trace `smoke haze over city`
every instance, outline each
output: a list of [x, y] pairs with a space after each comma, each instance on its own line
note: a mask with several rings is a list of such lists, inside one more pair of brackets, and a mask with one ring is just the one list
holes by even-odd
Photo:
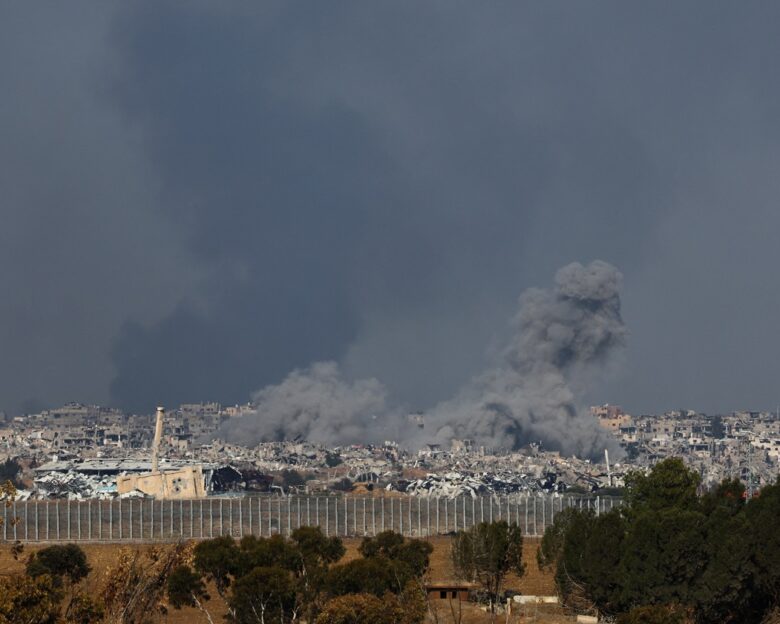
[[[687, 407], [711, 412], [777, 405], [776, 362], [780, 342], [775, 319], [780, 300], [776, 161], [780, 155], [780, 91], [773, 62], [780, 50], [775, 30], [780, 6], [766, 4], [749, 13], [732, 4], [483, 5], [318, 3], [76, 3], [6, 3], [0, 10], [0, 190], [0, 410], [18, 414], [76, 399], [150, 413], [155, 405], [212, 400], [232, 405], [253, 398], [279, 416], [268, 427], [330, 440], [379, 436], [390, 423], [382, 415], [426, 411], [426, 436], [556, 440], [565, 428], [571, 452], [588, 453], [601, 445], [578, 421], [579, 406], [613, 401], [636, 413]], [[318, 408], [340, 421], [335, 428], [286, 419], [289, 399], [301, 407], [323, 392], [333, 400]], [[617, 309], [618, 274], [622, 272], [622, 321]]]

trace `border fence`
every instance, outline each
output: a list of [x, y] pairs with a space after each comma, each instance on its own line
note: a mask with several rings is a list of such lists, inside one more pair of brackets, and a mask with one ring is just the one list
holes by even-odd
[[470, 527], [480, 522], [502, 520], [520, 526], [525, 536], [540, 537], [558, 513], [568, 508], [590, 509], [597, 514], [605, 513], [620, 504], [620, 498], [530, 494], [522, 495], [447, 498], [398, 496], [356, 497], [350, 496], [281, 496], [261, 495], [234, 497], [213, 497], [191, 500], [120, 499], [107, 500], [93, 499], [77, 501], [63, 500], [47, 501], [31, 500], [14, 502], [3, 508], [2, 538], [6, 541], [45, 542], [118, 542], [177, 541], [181, 539], [207, 539], [224, 535], [240, 538], [246, 535], [267, 536], [278, 534], [288, 536], [299, 526], [319, 526], [327, 536], [353, 537], [372, 536], [381, 531], [392, 529], [408, 537], [423, 537], [446, 534]]

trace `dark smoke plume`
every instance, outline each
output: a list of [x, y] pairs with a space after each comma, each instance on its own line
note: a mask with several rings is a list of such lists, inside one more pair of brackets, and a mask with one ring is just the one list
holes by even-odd
[[[557, 271], [553, 290], [529, 289], [519, 298], [519, 310], [512, 322], [512, 334], [496, 365], [471, 381], [456, 396], [425, 413], [425, 437], [446, 443], [453, 438], [469, 438], [482, 445], [512, 449], [539, 440], [547, 448], [584, 457], [596, 456], [614, 443], [576, 399], [624, 343], [626, 331], [621, 317], [619, 292], [622, 276], [613, 266], [599, 260], [585, 266], [575, 262]], [[231, 421], [218, 435], [228, 440], [248, 444], [264, 441], [300, 438], [327, 444], [373, 442], [396, 436], [410, 446], [420, 446], [420, 431], [407, 425], [401, 410], [387, 409], [385, 387], [376, 379], [345, 381], [336, 362], [324, 362], [293, 372], [278, 385], [268, 386], [255, 394], [256, 414]]]
[[437, 439], [469, 438], [482, 445], [516, 448], [531, 441], [541, 441], [546, 448], [556, 449], [567, 455], [595, 456], [614, 444], [582, 406], [577, 404], [577, 396], [624, 343], [626, 331], [621, 317], [619, 292], [622, 276], [613, 266], [601, 261], [595, 261], [585, 267], [576, 262], [557, 271], [554, 290], [530, 289], [519, 298], [519, 311], [512, 321], [513, 335], [503, 351], [498, 365], [477, 377], [454, 398], [437, 406], [426, 418], [426, 429], [433, 429]]

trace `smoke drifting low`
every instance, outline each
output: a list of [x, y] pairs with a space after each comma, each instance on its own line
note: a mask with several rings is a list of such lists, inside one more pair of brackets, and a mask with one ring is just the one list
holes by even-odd
[[299, 438], [319, 443], [333, 445], [372, 441], [378, 439], [383, 428], [384, 420], [378, 422], [378, 416], [387, 414], [385, 387], [375, 379], [360, 380], [350, 383], [343, 378], [336, 362], [319, 362], [306, 369], [292, 371], [279, 385], [271, 385], [256, 392], [251, 398], [258, 409], [254, 414], [230, 420], [217, 434], [228, 441], [245, 444], [255, 444], [262, 441], [290, 440]]
[[336, 362], [322, 362], [292, 373], [278, 385], [268, 386], [252, 396], [257, 406], [256, 414], [232, 421], [217, 434], [229, 441], [251, 444], [264, 441], [300, 438], [327, 444], [371, 442], [393, 437], [415, 447], [425, 439], [446, 443], [453, 438], [470, 438], [480, 445], [513, 448], [538, 440], [547, 448], [559, 450], [566, 455], [593, 456], [614, 445], [576, 398], [605, 367], [624, 343], [626, 332], [620, 313], [621, 274], [612, 266], [599, 260], [585, 266], [575, 262], [557, 271], [553, 290], [530, 289], [520, 296], [518, 313], [512, 320], [512, 335], [494, 366], [473, 379], [452, 398], [428, 410], [425, 415], [425, 434], [407, 424], [401, 409], [389, 409], [384, 386], [376, 379], [345, 381]]

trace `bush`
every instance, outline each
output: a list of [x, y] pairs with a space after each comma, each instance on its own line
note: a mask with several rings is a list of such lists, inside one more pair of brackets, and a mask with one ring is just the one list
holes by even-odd
[[102, 622], [105, 614], [102, 605], [89, 596], [84, 593], [78, 593], [71, 601], [69, 605], [64, 620], [70, 624], [98, 624]]
[[32, 555], [27, 564], [27, 574], [32, 577], [36, 577], [47, 574], [57, 579], [67, 578], [72, 583], [77, 583], [89, 573], [91, 569], [87, 562], [86, 555], [82, 549], [74, 543], [64, 545], [56, 545], [45, 548]]
[[51, 577], [47, 575], [37, 577], [23, 576], [19, 575], [0, 579], [0, 621], [4, 624], [55, 624], [59, 621], [60, 605], [62, 594], [54, 584]]
[[379, 624], [396, 624], [398, 614], [387, 608], [386, 602], [372, 594], [351, 594], [337, 597], [327, 602], [315, 624], [362, 624], [366, 623]]

